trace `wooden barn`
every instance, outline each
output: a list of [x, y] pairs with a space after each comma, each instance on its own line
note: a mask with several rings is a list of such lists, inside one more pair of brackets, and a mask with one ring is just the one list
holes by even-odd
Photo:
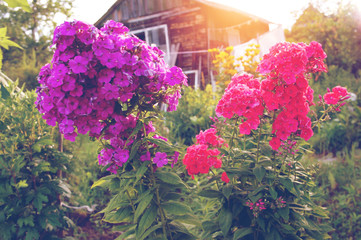
[[223, 47], [239, 45], [257, 37], [269, 31], [270, 22], [260, 18], [226, 6], [212, 2], [203, 0], [118, 0], [111, 7], [95, 24], [99, 29], [107, 20], [111, 19], [122, 23], [129, 28], [132, 33], [144, 40], [149, 44], [156, 44], [159, 48], [165, 52], [165, 58], [169, 65], [175, 65], [181, 67], [188, 77], [190, 85], [203, 88], [208, 83], [212, 82], [211, 65], [212, 59], [207, 49], [218, 47]]

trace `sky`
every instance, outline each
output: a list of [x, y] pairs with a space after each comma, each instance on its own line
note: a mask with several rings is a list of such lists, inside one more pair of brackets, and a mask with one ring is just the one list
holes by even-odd
[[[277, 24], [282, 24], [284, 28], [290, 28], [296, 19], [297, 13], [300, 14], [305, 7], [307, 7], [309, 0], [299, 0], [295, 1], [287, 0], [210, 0], [222, 4], [241, 9], [241, 10], [265, 19]], [[102, 0], [100, 5], [100, 0], [73, 0], [74, 8], [73, 7], [74, 19], [93, 24], [109, 9], [116, 0]]]
[[[296, 20], [297, 18], [308, 5], [311, 0], [209, 0], [212, 1], [233, 7], [265, 19], [276, 24], [281, 24], [285, 28], [290, 29]], [[96, 22], [112, 5], [117, 0], [73, 0], [74, 8], [73, 7], [74, 19], [83, 21], [92, 24]], [[361, 12], [361, 0], [343, 0], [343, 2], [351, 1], [356, 4]], [[335, 4], [341, 0], [326, 0], [331, 6]], [[59, 19], [59, 23], [60, 23], [66, 19]]]

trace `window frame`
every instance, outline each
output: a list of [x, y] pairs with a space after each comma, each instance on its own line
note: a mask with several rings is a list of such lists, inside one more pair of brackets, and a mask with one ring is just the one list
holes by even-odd
[[[166, 42], [166, 50], [165, 55], [164, 57], [167, 64], [171, 63], [170, 62], [170, 42], [168, 33], [168, 29], [167, 24], [160, 24], [162, 25], [157, 25], [157, 26], [140, 29], [139, 29], [129, 32], [135, 35], [139, 33], [144, 32], [145, 36], [145, 42], [150, 45], [156, 43], [151, 43], [149, 40], [149, 32], [153, 30], [164, 29], [165, 38]], [[159, 47], [158, 45], [157, 47]]]

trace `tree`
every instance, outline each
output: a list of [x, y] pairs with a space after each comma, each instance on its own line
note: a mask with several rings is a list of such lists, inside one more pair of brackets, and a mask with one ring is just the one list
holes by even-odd
[[298, 42], [302, 41], [308, 43], [312, 41], [317, 41], [321, 43], [327, 54], [327, 62], [328, 66], [335, 65], [345, 70], [352, 72], [355, 76], [359, 76], [359, 70], [361, 70], [361, 60], [359, 57], [361, 53], [361, 16], [356, 7], [350, 3], [345, 5], [339, 4], [336, 11], [330, 12], [329, 9], [324, 9], [325, 1], [322, 1], [318, 4], [311, 4], [306, 8], [293, 26], [290, 32], [286, 31], [286, 37], [288, 41]]
[[11, 40], [22, 46], [24, 50], [12, 48], [4, 51], [3, 66], [3, 70], [7, 75], [13, 79], [19, 79], [21, 84], [26, 83], [27, 89], [33, 89], [37, 84], [36, 77], [41, 66], [48, 62], [52, 54], [50, 47], [51, 43], [51, 33], [57, 24], [54, 20], [58, 13], [67, 17], [71, 16], [72, 1], [68, 0], [32, 0], [29, 4], [31, 12], [24, 12], [21, 8], [9, 9], [10, 5], [0, 1], [0, 27], [7, 27], [8, 35]]

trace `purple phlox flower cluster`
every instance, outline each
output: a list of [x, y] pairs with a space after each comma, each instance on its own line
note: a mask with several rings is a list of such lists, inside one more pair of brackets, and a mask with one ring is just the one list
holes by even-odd
[[[84, 134], [110, 141], [112, 147], [108, 149], [103, 149], [99, 155], [99, 165], [109, 165], [109, 171], [114, 172], [129, 159], [129, 150], [134, 142], [145, 135], [139, 134], [130, 137], [132, 131], [137, 124], [139, 113], [143, 108], [163, 103], [168, 104], [168, 112], [176, 109], [182, 85], [187, 85], [186, 77], [178, 67], [168, 67], [163, 58], [163, 53], [156, 47], [147, 45], [145, 42], [130, 34], [127, 28], [123, 24], [110, 20], [100, 30], [93, 26], [80, 21], [66, 22], [57, 27], [54, 32], [53, 43], [55, 50], [51, 63], [44, 66], [39, 72], [38, 80], [41, 85], [37, 90], [38, 97], [36, 103], [37, 108], [49, 125], [55, 126], [59, 122], [59, 129], [66, 139], [74, 141], [78, 133]], [[143, 161], [151, 159], [146, 150], [145, 146], [141, 146]], [[166, 158], [158, 158], [159, 165], [164, 165]], [[149, 126], [149, 132], [155, 132], [154, 127]]]

